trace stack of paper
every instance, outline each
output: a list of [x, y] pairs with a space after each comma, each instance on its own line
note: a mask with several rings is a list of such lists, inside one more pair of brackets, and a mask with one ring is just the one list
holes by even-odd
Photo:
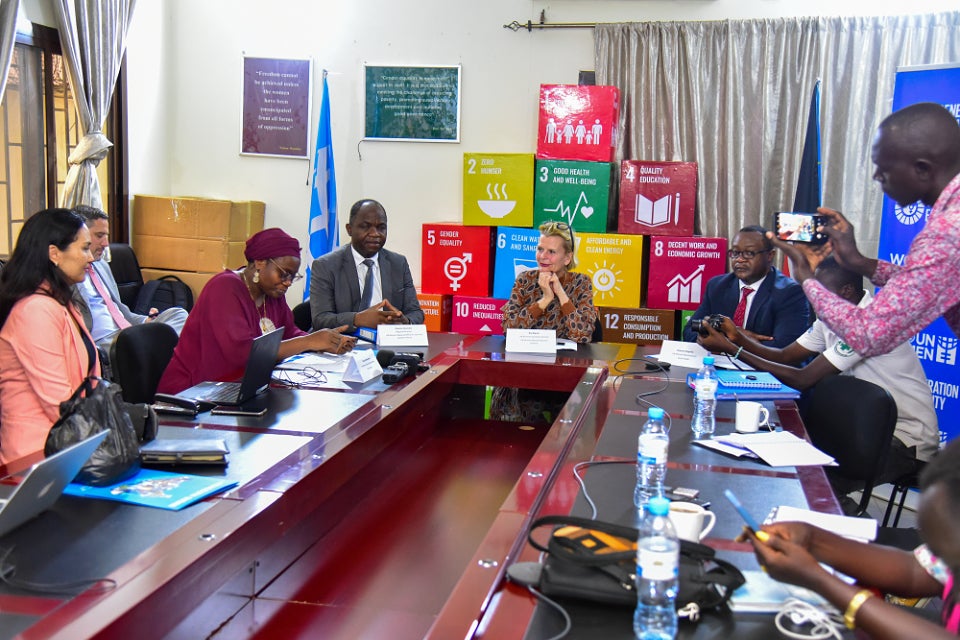
[[805, 522], [845, 537], [866, 542], [875, 540], [877, 533], [877, 521], [873, 519], [821, 513], [815, 511], [788, 506], [781, 506], [774, 509], [765, 521], [765, 524], [780, 522], [796, 521]]
[[786, 431], [776, 431], [747, 434], [733, 434], [716, 436], [710, 440], [693, 440], [695, 444], [740, 457], [746, 455], [759, 458], [771, 466], [836, 465], [835, 460], [809, 443]]

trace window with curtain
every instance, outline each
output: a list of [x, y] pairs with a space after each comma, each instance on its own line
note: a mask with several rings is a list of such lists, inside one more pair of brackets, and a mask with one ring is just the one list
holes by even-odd
[[[12, 253], [20, 229], [25, 219], [37, 211], [58, 205], [61, 200], [68, 164], [67, 158], [79, 140], [76, 109], [64, 65], [56, 30], [34, 24], [31, 34], [18, 33], [3, 99], [0, 103], [0, 257], [7, 258]], [[98, 173], [103, 189], [105, 210], [110, 211], [114, 154], [112, 149], [106, 161], [98, 166]]]

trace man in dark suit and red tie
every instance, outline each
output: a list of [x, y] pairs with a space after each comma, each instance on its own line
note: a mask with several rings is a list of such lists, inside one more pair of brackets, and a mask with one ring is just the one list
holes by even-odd
[[347, 325], [353, 330], [357, 327], [375, 328], [381, 324], [423, 324], [424, 316], [417, 299], [409, 266], [405, 257], [384, 248], [387, 236], [387, 217], [384, 207], [376, 200], [364, 199], [355, 203], [351, 208], [346, 230], [352, 243], [314, 260], [311, 268], [310, 303], [313, 329], [329, 328]]
[[731, 272], [711, 279], [707, 284], [702, 302], [683, 330], [683, 340], [690, 342], [696, 341], [698, 333], [691, 326], [698, 326], [700, 320], [710, 315], [720, 314], [728, 317], [749, 336], [767, 346], [784, 348], [806, 331], [810, 323], [809, 307], [800, 284], [777, 270], [773, 265], [774, 246], [765, 235], [766, 231], [762, 226], [752, 225], [742, 228], [734, 238], [728, 256], [731, 262]]

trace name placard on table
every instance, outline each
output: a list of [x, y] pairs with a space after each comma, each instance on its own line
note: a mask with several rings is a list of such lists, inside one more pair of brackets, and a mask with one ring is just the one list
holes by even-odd
[[557, 350], [557, 344], [556, 331], [551, 329], [524, 329], [508, 328], [506, 334], [505, 352], [555, 354]]
[[378, 326], [377, 333], [377, 342], [378, 346], [402, 347], [415, 346], [428, 346], [429, 343], [425, 324], [383, 324]]

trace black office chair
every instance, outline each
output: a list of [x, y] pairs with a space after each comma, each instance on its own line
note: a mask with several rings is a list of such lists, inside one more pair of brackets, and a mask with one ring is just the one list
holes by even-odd
[[917, 470], [906, 474], [893, 481], [893, 486], [881, 524], [881, 527], [887, 527], [891, 517], [893, 515], [893, 521], [891, 526], [895, 528], [898, 526], [908, 493], [911, 489], [919, 489], [919, 475], [926, 463], [922, 462], [917, 465]]
[[839, 466], [828, 470], [841, 478], [863, 483], [862, 494], [855, 515], [859, 516], [865, 513], [878, 475], [884, 467], [897, 419], [896, 403], [888, 392], [876, 384], [847, 375], [832, 375], [822, 380], [814, 387], [804, 421], [812, 443], [835, 459]]
[[593, 331], [590, 342], [594, 343], [603, 342], [603, 331], [602, 322], [599, 315], [595, 322], [594, 330]]
[[121, 301], [131, 309], [135, 307], [140, 290], [144, 284], [139, 263], [130, 245], [123, 243], [110, 243], [110, 253], [111, 257], [110, 268], [118, 287]]
[[152, 403], [162, 375], [171, 358], [178, 339], [176, 331], [168, 325], [158, 322], [147, 322], [131, 326], [119, 332], [114, 346], [113, 365], [114, 378], [121, 386], [123, 400], [132, 403]]
[[295, 306], [292, 311], [295, 325], [302, 330], [308, 332], [312, 330], [312, 316], [309, 301], [304, 301]]

